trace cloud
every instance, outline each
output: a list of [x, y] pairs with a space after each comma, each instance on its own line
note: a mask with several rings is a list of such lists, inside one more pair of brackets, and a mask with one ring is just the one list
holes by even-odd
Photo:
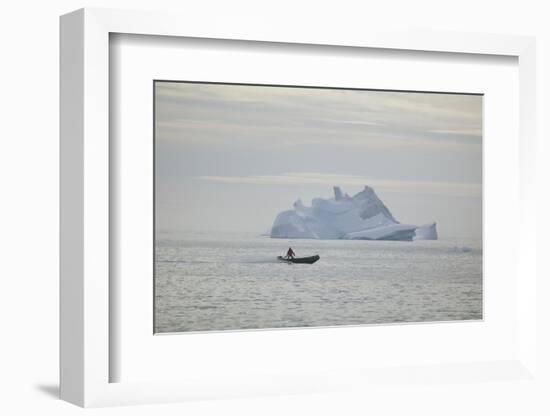
[[447, 129], [431, 130], [428, 132], [432, 133], [446, 135], [472, 136], [477, 137], [481, 137], [482, 133], [481, 128], [481, 126], [477, 128], [469, 128], [471, 129], [463, 128]]
[[450, 196], [481, 197], [482, 184], [476, 183], [446, 182], [430, 181], [417, 181], [397, 180], [373, 178], [364, 176], [314, 172], [290, 172], [277, 175], [220, 176], [200, 176], [195, 179], [232, 184], [281, 185], [313, 185], [344, 186], [370, 186], [376, 189], [382, 189], [388, 192], [393, 192]]
[[161, 82], [156, 84], [156, 131], [158, 140], [197, 141], [211, 144], [218, 143], [222, 145], [230, 139], [233, 144], [248, 143], [252, 145], [260, 139], [264, 139], [263, 146], [325, 143], [337, 141], [339, 146], [360, 147], [401, 147], [405, 146], [468, 147], [481, 143], [482, 96], [379, 91], [276, 87], [240, 85], [178, 83]]
[[384, 124], [380, 122], [371, 121], [363, 120], [335, 120], [325, 119], [324, 122], [329, 123], [349, 125], [370, 126], [384, 126]]

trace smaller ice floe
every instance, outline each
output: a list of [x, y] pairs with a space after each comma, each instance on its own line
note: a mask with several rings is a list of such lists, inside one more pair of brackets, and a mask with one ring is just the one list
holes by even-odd
[[436, 227], [436, 223], [434, 221], [434, 223], [422, 225], [416, 228], [415, 233], [414, 239], [417, 240], [437, 240], [438, 236]]

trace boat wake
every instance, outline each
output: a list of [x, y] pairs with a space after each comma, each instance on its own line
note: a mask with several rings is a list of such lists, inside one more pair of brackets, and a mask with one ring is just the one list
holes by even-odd
[[193, 260], [155, 260], [155, 263], [165, 263], [184, 264], [202, 264], [213, 263], [209, 261]]
[[156, 263], [189, 264], [212, 264], [217, 263], [232, 264], [253, 264], [274, 263], [278, 263], [276, 256], [257, 256], [253, 257], [243, 257], [237, 258], [233, 257], [215, 261], [197, 260], [156, 260]]
[[267, 263], [278, 263], [276, 256], [258, 256], [254, 257], [250, 257], [242, 258], [237, 262], [242, 263], [249, 263], [254, 264], [254, 263], [258, 264]]

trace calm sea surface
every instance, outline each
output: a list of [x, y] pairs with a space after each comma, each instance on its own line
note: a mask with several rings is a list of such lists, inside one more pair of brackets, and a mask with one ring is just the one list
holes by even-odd
[[[480, 240], [446, 240], [405, 242], [324, 240], [284, 240], [243, 233], [190, 233], [176, 239], [157, 239], [155, 271], [155, 332], [172, 332], [341, 325], [482, 319], [482, 253]], [[285, 254], [290, 244], [298, 257], [319, 254], [321, 258], [316, 264], [287, 264], [276, 260], [276, 256]]]

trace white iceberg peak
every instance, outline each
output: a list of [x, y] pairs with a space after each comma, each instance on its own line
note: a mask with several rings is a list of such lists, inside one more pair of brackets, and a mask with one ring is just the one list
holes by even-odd
[[343, 199], [343, 194], [341, 188], [337, 186], [334, 186], [333, 188], [335, 197], [334, 197], [336, 201]]
[[299, 209], [304, 208], [303, 202], [302, 202], [301, 198], [298, 198], [294, 203], [294, 205], [293, 203], [294, 208], [298, 210]]

